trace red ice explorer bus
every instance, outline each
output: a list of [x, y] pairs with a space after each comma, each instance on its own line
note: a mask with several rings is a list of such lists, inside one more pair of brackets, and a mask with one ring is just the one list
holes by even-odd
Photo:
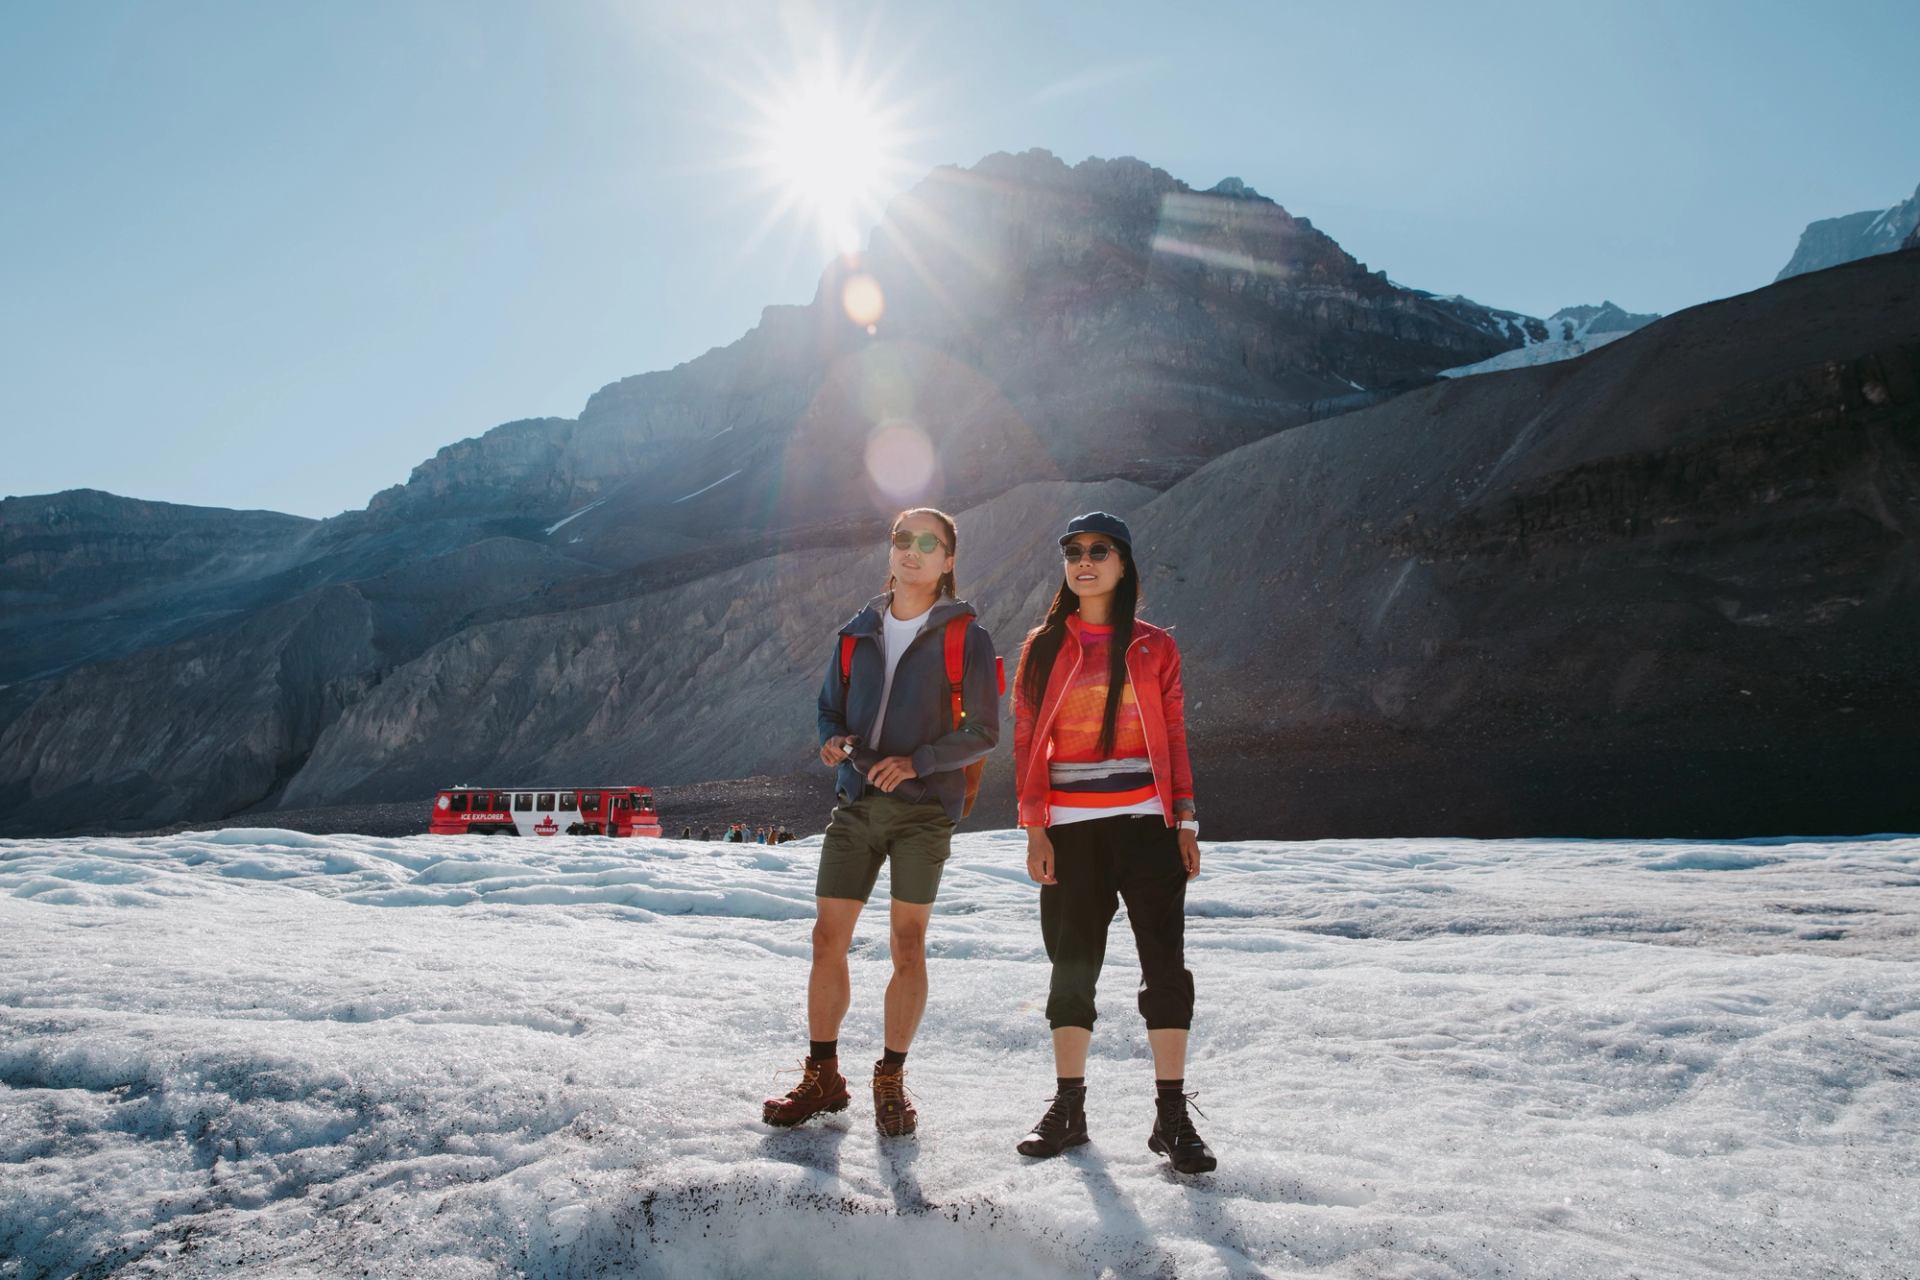
[[601, 835], [616, 837], [660, 837], [663, 832], [650, 788], [633, 786], [607, 786], [572, 788], [542, 787], [475, 787], [462, 785], [439, 791], [430, 813], [430, 834], [479, 834], [516, 836]]

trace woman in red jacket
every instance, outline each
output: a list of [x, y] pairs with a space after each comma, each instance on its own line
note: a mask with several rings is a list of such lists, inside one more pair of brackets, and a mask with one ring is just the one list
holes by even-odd
[[1183, 1174], [1211, 1171], [1217, 1161], [1191, 1125], [1184, 1075], [1194, 987], [1183, 957], [1185, 890], [1199, 869], [1198, 826], [1187, 750], [1179, 653], [1169, 632], [1135, 619], [1139, 579], [1126, 522], [1103, 511], [1074, 517], [1060, 541], [1066, 574], [1043, 623], [1026, 637], [1016, 684], [1015, 762], [1020, 824], [1028, 831], [1028, 874], [1041, 885], [1041, 924], [1052, 971], [1047, 1009], [1058, 1078], [1050, 1109], [1018, 1145], [1021, 1154], [1048, 1158], [1087, 1141], [1085, 1067], [1095, 1015], [1094, 993], [1112, 919], [1124, 899], [1136, 940], [1143, 977], [1137, 1005], [1147, 1024], [1157, 1080], [1156, 1119], [1148, 1144]]

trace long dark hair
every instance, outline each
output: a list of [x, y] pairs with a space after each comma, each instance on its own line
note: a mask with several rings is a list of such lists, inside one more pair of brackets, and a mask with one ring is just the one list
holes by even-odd
[[[898, 530], [905, 519], [915, 516], [926, 516], [935, 519], [945, 529], [948, 553], [955, 557], [957, 567], [957, 530], [953, 517], [941, 510], [929, 507], [918, 507], [902, 511], [895, 516], [890, 526], [889, 538]], [[941, 574], [938, 584], [938, 593], [947, 597], [957, 599], [957, 588], [954, 570]], [[891, 591], [895, 584], [890, 573], [886, 581], [885, 590]]]
[[[1113, 750], [1117, 717], [1127, 681], [1126, 652], [1132, 637], [1139, 594], [1139, 576], [1128, 545], [1115, 539], [1113, 544], [1123, 563], [1123, 574], [1113, 594], [1110, 619], [1113, 630], [1109, 655], [1108, 687], [1098, 747], [1103, 758]], [[1028, 633], [1024, 642], [1016, 682], [1017, 695], [1037, 714], [1066, 633], [1067, 616], [1079, 612], [1079, 598], [1063, 578], [1042, 624]]]

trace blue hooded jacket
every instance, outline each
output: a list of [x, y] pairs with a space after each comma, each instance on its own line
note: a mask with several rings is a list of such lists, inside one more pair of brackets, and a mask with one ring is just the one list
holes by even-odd
[[838, 637], [819, 696], [818, 733], [821, 746], [834, 735], [853, 734], [862, 738], [853, 760], [839, 764], [836, 781], [841, 803], [852, 803], [868, 788], [861, 769], [882, 757], [910, 756], [916, 775], [888, 794], [909, 802], [939, 802], [956, 823], [961, 819], [965, 796], [963, 768], [988, 754], [999, 739], [999, 692], [994, 648], [989, 633], [974, 620], [967, 625], [962, 683], [965, 724], [957, 728], [951, 722], [951, 702], [944, 657], [944, 630], [953, 617], [977, 617], [973, 606], [950, 598], [937, 601], [895, 672], [879, 743], [865, 741], [877, 713], [885, 681], [883, 615], [893, 599], [890, 591], [874, 598], [837, 633], [856, 638], [847, 684], [842, 685]]

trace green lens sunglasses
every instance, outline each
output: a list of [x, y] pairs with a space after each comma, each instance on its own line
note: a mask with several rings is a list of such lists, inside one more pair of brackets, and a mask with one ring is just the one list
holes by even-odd
[[937, 549], [945, 550], [947, 545], [931, 532], [923, 532], [916, 534], [905, 531], [896, 531], [891, 534], [891, 543], [894, 548], [900, 550], [916, 549], [923, 554], [931, 554]]

